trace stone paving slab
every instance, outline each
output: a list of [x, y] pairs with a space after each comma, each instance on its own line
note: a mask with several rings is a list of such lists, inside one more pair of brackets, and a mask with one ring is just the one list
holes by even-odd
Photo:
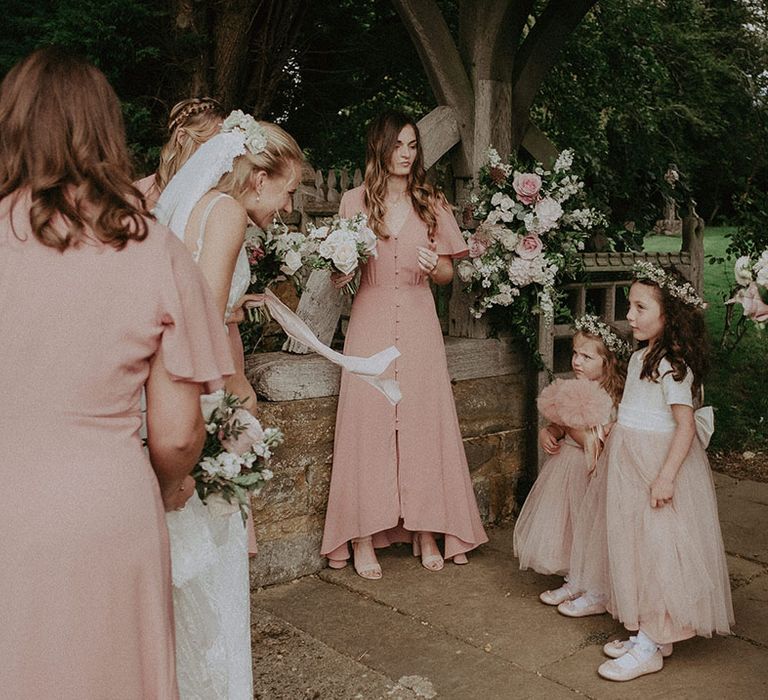
[[262, 608], [254, 607], [252, 617], [254, 696], [256, 700], [333, 700], [345, 698], [367, 700], [415, 700], [419, 697], [412, 691], [360, 663], [337, 652], [323, 643]]
[[721, 637], [713, 639], [697, 638], [678, 644], [660, 672], [642, 677], [630, 682], [620, 683], [606, 681], [598, 676], [597, 667], [606, 659], [599, 646], [591, 646], [568, 658], [543, 669], [543, 675], [575, 688], [588, 697], [598, 700], [642, 700], [665, 699], [726, 700], [768, 698], [768, 652], [733, 637]]
[[[768, 649], [768, 572], [755, 579], [747, 585], [733, 592], [733, 600], [736, 622], [733, 632], [738, 636], [762, 644]], [[768, 665], [768, 652], [766, 652], [765, 664]]]
[[607, 615], [587, 617], [576, 620], [562, 616], [552, 607], [544, 605], [537, 599], [540, 592], [552, 586], [560, 586], [561, 579], [517, 570], [517, 561], [492, 550], [481, 550], [472, 554], [470, 564], [459, 567], [448, 562], [441, 572], [428, 572], [402, 546], [378, 554], [386, 578], [381, 581], [366, 581], [355, 574], [349, 566], [341, 570], [326, 569], [319, 576], [324, 580], [348, 588], [417, 618], [432, 626], [482, 649], [488, 645], [492, 653], [531, 671], [574, 652], [595, 640], [607, 640], [610, 634], [621, 631], [621, 627]]
[[449, 700], [466, 700], [476, 698], [540, 698], [552, 699], [573, 697], [573, 693], [555, 682], [543, 679], [493, 654], [481, 650], [463, 640], [443, 633], [420, 621], [343, 587], [325, 582], [315, 577], [308, 577], [293, 585], [272, 587], [259, 592], [254, 601], [255, 607], [265, 609], [342, 654], [392, 679], [415, 676], [431, 683], [437, 695], [431, 696]]

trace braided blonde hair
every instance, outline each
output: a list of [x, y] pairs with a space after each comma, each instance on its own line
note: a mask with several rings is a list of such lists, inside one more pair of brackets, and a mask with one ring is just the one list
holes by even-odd
[[202, 144], [217, 133], [222, 121], [226, 115], [221, 104], [212, 97], [186, 99], [179, 102], [171, 109], [168, 122], [169, 139], [161, 150], [160, 161], [155, 177], [157, 187], [162, 192], [172, 178], [197, 149]]

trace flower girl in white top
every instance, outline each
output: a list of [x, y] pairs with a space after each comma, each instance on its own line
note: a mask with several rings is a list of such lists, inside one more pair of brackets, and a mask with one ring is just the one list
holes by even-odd
[[[599, 462], [594, 486], [602, 486], [599, 493], [590, 488], [578, 517], [571, 563], [573, 586], [603, 594], [604, 607], [637, 636], [606, 644], [603, 651], [611, 658], [597, 669], [602, 677], [621, 682], [661, 670], [664, 657], [672, 653], [672, 643], [697, 635], [728, 634], [733, 620], [729, 582], [711, 472], [702, 440], [697, 435], [697, 420], [693, 406], [708, 367], [706, 335], [702, 311], [704, 303], [689, 283], [647, 262], [637, 264], [630, 292], [627, 319], [641, 349], [632, 355], [617, 420]], [[569, 604], [579, 609], [579, 599]]]

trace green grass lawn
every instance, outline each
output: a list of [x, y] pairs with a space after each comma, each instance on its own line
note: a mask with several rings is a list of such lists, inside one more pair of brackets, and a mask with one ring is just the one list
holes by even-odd
[[[753, 326], [733, 352], [727, 353], [719, 348], [724, 325], [726, 308], [723, 303], [729, 296], [734, 283], [732, 261], [713, 265], [707, 260], [704, 271], [704, 295], [709, 306], [705, 313], [710, 339], [712, 368], [705, 384], [706, 402], [714, 405], [716, 417], [716, 430], [711, 443], [711, 450], [718, 451], [766, 450], [768, 446], [768, 328], [764, 332]], [[724, 257], [728, 240], [725, 235], [733, 229], [725, 227], [705, 229], [705, 256]], [[681, 239], [677, 237], [653, 236], [645, 239], [644, 250], [651, 252], [679, 252]], [[740, 307], [736, 307], [738, 319]]]

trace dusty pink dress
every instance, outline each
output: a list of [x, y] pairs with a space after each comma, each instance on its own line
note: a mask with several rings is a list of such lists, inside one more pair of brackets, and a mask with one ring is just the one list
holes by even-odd
[[168, 537], [158, 484], [141, 444], [139, 398], [149, 370], [149, 361], [157, 352], [175, 380], [205, 383], [211, 391], [233, 370], [227, 339], [207, 287], [184, 245], [164, 227], [151, 222], [148, 238], [119, 250], [94, 241], [63, 253], [37, 242], [28, 224], [29, 201], [22, 197], [14, 210], [12, 232], [9, 197], [0, 202], [0, 467], [0, 517], [2, 524], [0, 559], [0, 695], [17, 700], [176, 699]]
[[145, 196], [147, 210], [152, 211], [156, 205], [161, 193], [156, 180], [156, 174], [153, 173], [133, 183], [136, 188]]
[[[417, 247], [428, 245], [427, 226], [411, 211], [398, 232], [378, 243], [378, 257], [364, 265], [360, 287], [353, 303], [344, 350], [348, 354], [367, 356], [394, 344], [401, 353], [388, 372], [400, 382], [403, 399], [393, 407], [379, 391], [362, 381], [343, 372], [338, 406], [333, 467], [321, 554], [339, 560], [348, 558], [348, 540], [373, 534], [375, 546], [382, 547], [396, 541], [409, 541], [414, 530], [445, 534], [445, 558], [471, 550], [487, 540], [478, 511], [464, 451], [446, 361], [443, 338], [428, 280], [419, 270]], [[438, 254], [460, 257], [468, 250], [451, 212], [446, 207], [440, 211], [435, 238]], [[346, 218], [364, 210], [362, 186], [345, 193], [340, 206], [340, 215]]]

